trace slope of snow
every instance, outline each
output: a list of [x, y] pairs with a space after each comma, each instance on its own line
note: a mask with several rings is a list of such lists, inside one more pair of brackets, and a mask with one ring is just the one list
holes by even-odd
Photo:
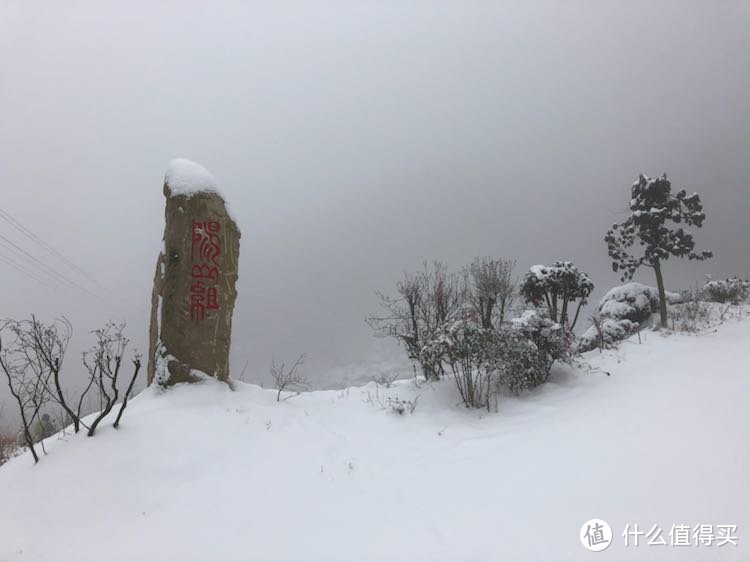
[[177, 158], [172, 160], [169, 164], [165, 175], [164, 182], [168, 187], [172, 195], [184, 195], [188, 197], [200, 192], [218, 192], [218, 185], [214, 177], [209, 171], [199, 164], [190, 160], [182, 158]]
[[[616, 351], [588, 354], [578, 373], [558, 372], [552, 382], [519, 399], [501, 399], [498, 414], [461, 409], [452, 380], [416, 386], [413, 381], [400, 381], [387, 389], [372, 384], [343, 391], [318, 391], [275, 403], [275, 392], [238, 382], [236, 391], [215, 382], [183, 386], [162, 393], [150, 388], [131, 402], [119, 431], [104, 425], [95, 437], [71, 436], [47, 440], [49, 454], [35, 467], [27, 454], [0, 468], [0, 560], [5, 561], [278, 561], [421, 561], [750, 560], [750, 451], [745, 442], [750, 420], [750, 378], [744, 351], [750, 338], [750, 322], [733, 319], [717, 329], [697, 336], [642, 333], [643, 344], [628, 340]], [[627, 523], [647, 531], [658, 523], [668, 543], [671, 524], [737, 524], [739, 547], [625, 546], [621, 534]], [[578, 537], [582, 523], [598, 517], [612, 525], [614, 542], [599, 554], [585, 550]], [[388, 406], [388, 399], [416, 399], [414, 414], [397, 415]]]

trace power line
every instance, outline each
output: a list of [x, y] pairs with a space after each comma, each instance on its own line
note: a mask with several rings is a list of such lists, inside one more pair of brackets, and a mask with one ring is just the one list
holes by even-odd
[[8, 265], [13, 268], [22, 273], [46, 287], [53, 290], [58, 290], [58, 288], [48, 283], [34, 272], [26, 268], [11, 258], [0, 253], [0, 260]]
[[77, 283], [71, 280], [64, 275], [35, 257], [31, 254], [1, 234], [0, 235], [0, 246], [4, 246], [6, 249], [10, 246], [16, 254], [23, 259], [30, 260], [42, 267], [47, 273], [51, 275], [57, 280], [65, 283], [72, 287], [82, 291], [96, 298], [101, 298], [100, 296], [92, 292], [88, 289]]
[[28, 238], [35, 242], [69, 266], [71, 268], [82, 275], [95, 284], [101, 289], [109, 291], [108, 289], [100, 283], [92, 276], [54, 248], [29, 229], [23, 225], [8, 212], [0, 208], [0, 217], [22, 233]]
[[[71, 279], [58, 270], [36, 258], [28, 252], [0, 234], [0, 248], [4, 247], [11, 250], [20, 258], [25, 261], [23, 266], [15, 262], [13, 267], [27, 275], [34, 274], [33, 278], [48, 287], [58, 290], [39, 280], [40, 274], [44, 274], [43, 280], [49, 277], [52, 282], [60, 284], [62, 288], [74, 288], [96, 298], [104, 303], [111, 304], [111, 300], [116, 300], [120, 306], [130, 306], [120, 295], [101, 283], [97, 279], [53, 247], [27, 227], [22, 224], [6, 210], [0, 208], [0, 217], [30, 240], [61, 261], [70, 268], [90, 281], [105, 293], [101, 294], [93, 291]], [[4, 262], [8, 263], [9, 259], [6, 255]], [[19, 267], [25, 268], [23, 272]]]

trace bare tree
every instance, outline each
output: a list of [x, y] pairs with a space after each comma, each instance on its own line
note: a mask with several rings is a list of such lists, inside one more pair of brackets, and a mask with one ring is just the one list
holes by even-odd
[[381, 307], [386, 313], [382, 316], [370, 316], [366, 320], [378, 336], [394, 337], [403, 344], [410, 359], [419, 363], [426, 379], [431, 380], [439, 379], [444, 371], [442, 363], [433, 361], [423, 353], [424, 347], [443, 326], [447, 322], [458, 318], [466, 303], [466, 286], [462, 276], [448, 272], [448, 267], [442, 262], [436, 261], [431, 264], [425, 261], [422, 271], [415, 274], [405, 274], [404, 278], [396, 285], [397, 297], [390, 297], [378, 292]]
[[[74, 410], [68, 404], [61, 384], [61, 372], [64, 358], [72, 333], [72, 325], [64, 316], [49, 325], [45, 325], [32, 316], [31, 322], [24, 322], [26, 329], [26, 339], [25, 344], [34, 351], [43, 365], [51, 371], [51, 385], [45, 385], [45, 389], [51, 398], [65, 414], [59, 421], [69, 421], [73, 424], [75, 433], [79, 432], [81, 424], [80, 419], [80, 410]], [[88, 390], [87, 388], [80, 397], [81, 401]]]
[[[83, 362], [89, 374], [89, 387], [96, 388], [102, 409], [90, 426], [88, 432], [88, 436], [94, 436], [96, 429], [100, 423], [113, 409], [119, 396], [118, 381], [125, 351], [129, 343], [129, 339], [124, 336], [125, 323], [117, 324], [110, 322], [101, 329], [94, 331], [96, 342], [94, 346], [83, 355]], [[134, 372], [127, 390], [125, 399], [115, 423], [117, 427], [127, 402], [127, 396], [131, 391], [141, 365], [141, 358], [137, 353], [133, 362]]]
[[483, 328], [489, 330], [493, 329], [495, 322], [502, 323], [505, 319], [505, 315], [512, 302], [514, 294], [514, 285], [512, 279], [512, 271], [515, 266], [515, 261], [509, 260], [477, 257], [465, 271], [464, 274], [467, 279], [468, 298], [474, 312], [478, 317]]
[[285, 363], [277, 364], [273, 359], [270, 373], [274, 381], [277, 391], [277, 403], [281, 398], [281, 393], [286, 390], [296, 390], [297, 392], [293, 396], [297, 396], [300, 392], [309, 388], [309, 380], [298, 370], [304, 364], [304, 355], [300, 355], [291, 367], [287, 368]]
[[423, 271], [419, 275], [425, 297], [421, 300], [420, 315], [426, 331], [430, 337], [443, 327], [447, 321], [458, 318], [465, 304], [467, 292], [464, 280], [460, 275], [449, 273], [447, 265], [440, 261], [435, 261], [431, 265], [425, 262]]
[[[17, 404], [22, 424], [23, 440], [31, 452], [36, 464], [39, 460], [39, 455], [35, 447], [34, 423], [40, 423], [42, 411], [51, 396], [48, 391], [53, 372], [40, 355], [38, 347], [34, 345], [30, 327], [33, 322], [7, 320], [0, 327], [0, 332], [6, 330], [13, 334], [9, 345], [5, 346], [0, 336], [0, 368], [5, 374], [10, 392]], [[44, 452], [43, 440], [41, 446]]]
[[418, 360], [420, 352], [425, 342], [423, 331], [420, 320], [420, 313], [424, 296], [424, 289], [420, 276], [407, 273], [396, 285], [397, 297], [393, 298], [379, 292], [376, 293], [380, 301], [380, 306], [385, 311], [385, 316], [370, 316], [365, 320], [378, 337], [392, 337], [400, 341], [406, 349], [408, 357], [413, 360]]

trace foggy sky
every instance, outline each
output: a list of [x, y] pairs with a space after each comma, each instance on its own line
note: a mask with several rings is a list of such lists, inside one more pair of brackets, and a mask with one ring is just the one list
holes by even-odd
[[[128, 321], [130, 338], [144, 352], [151, 284], [163, 230], [162, 176], [170, 159], [181, 156], [201, 163], [216, 176], [242, 231], [239, 282], [232, 355], [235, 377], [247, 362], [247, 380], [262, 380], [272, 358], [291, 360], [298, 352], [308, 354], [307, 371], [318, 385], [332, 384], [388, 359], [388, 349], [375, 340], [362, 319], [376, 308], [375, 289], [390, 290], [403, 271], [417, 268], [422, 260], [441, 258], [457, 269], [478, 254], [516, 259], [518, 277], [531, 265], [569, 258], [591, 275], [597, 287], [594, 300], [619, 281], [610, 268], [603, 236], [609, 225], [624, 218], [631, 184], [639, 175], [668, 173], [675, 187], [700, 192], [709, 218], [696, 236], [699, 249], [712, 249], [717, 257], [705, 263], [670, 261], [664, 272], [668, 288], [677, 289], [703, 280], [703, 276], [749, 275], [750, 157], [750, 1], [606, 2], [455, 2], [427, 1], [267, 2], [67, 2], [4, 0], [0, 3], [0, 206], [94, 276], [109, 291], [101, 300], [49, 289], [1, 264], [0, 317], [68, 315], [77, 330], [67, 367], [77, 370], [80, 350], [92, 343], [87, 333], [109, 318]], [[22, 238], [0, 220], [0, 231], [77, 280], [85, 281]], [[646, 268], [635, 279], [655, 284]]]

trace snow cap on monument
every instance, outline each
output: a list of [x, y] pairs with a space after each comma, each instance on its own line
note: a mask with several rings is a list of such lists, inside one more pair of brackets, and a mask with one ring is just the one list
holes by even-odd
[[196, 193], [204, 192], [213, 193], [218, 193], [218, 185], [216, 180], [212, 174], [205, 168], [199, 164], [190, 160], [182, 158], [175, 158], [169, 164], [164, 179], [165, 196], [180, 195], [184, 195], [189, 197]]
[[240, 231], [229, 212], [213, 175], [197, 163], [181, 158], [170, 162], [164, 177], [163, 192], [166, 198], [165, 225], [162, 251], [158, 257], [153, 289], [149, 341], [148, 380], [166, 386], [181, 382], [195, 382], [208, 376], [227, 382], [229, 376], [229, 354], [231, 342], [232, 315], [236, 298]]

